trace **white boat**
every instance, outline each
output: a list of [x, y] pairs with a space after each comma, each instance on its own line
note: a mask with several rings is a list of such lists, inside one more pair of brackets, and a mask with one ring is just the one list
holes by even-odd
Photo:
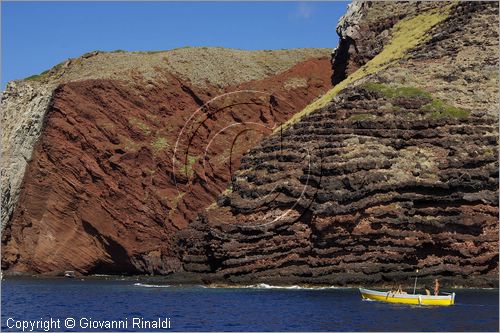
[[394, 303], [410, 304], [419, 305], [438, 305], [443, 306], [454, 305], [455, 293], [452, 293], [448, 295], [440, 295], [436, 296], [432, 295], [410, 294], [406, 293], [398, 293], [393, 291], [389, 291], [385, 292], [359, 288], [359, 290], [363, 299], [367, 299], [385, 302]]

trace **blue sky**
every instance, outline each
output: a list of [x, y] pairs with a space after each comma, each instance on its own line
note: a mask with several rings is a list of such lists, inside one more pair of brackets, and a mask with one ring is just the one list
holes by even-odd
[[338, 41], [335, 29], [338, 19], [345, 13], [348, 2], [160, 2], [2, 2], [1, 42], [2, 46], [2, 90], [8, 81], [23, 78], [43, 71], [66, 59], [94, 50], [109, 51], [119, 49], [130, 51], [153, 50], [164, 50], [185, 46], [219, 46], [251, 50], [258, 49], [274, 49], [304, 47], [317, 47], [334, 48]]

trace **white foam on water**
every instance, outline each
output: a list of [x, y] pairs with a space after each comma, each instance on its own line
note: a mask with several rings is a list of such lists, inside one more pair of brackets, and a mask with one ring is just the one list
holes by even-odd
[[252, 285], [242, 286], [238, 288], [259, 289], [279, 289], [300, 290], [316, 290], [333, 289], [337, 289], [339, 288], [334, 286], [312, 287], [308, 287], [296, 285], [287, 286], [271, 285], [263, 283]]
[[150, 288], [167, 288], [171, 286], [169, 285], [158, 285], [148, 284], [138, 283], [134, 283], [134, 286]]

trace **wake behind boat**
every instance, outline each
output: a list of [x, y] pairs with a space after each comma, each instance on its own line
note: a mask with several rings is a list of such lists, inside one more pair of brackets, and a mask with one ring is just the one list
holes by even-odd
[[410, 304], [419, 305], [430, 305], [445, 306], [454, 305], [455, 293], [448, 295], [440, 295], [436, 296], [432, 295], [410, 294], [404, 293], [399, 293], [392, 291], [383, 292], [360, 288], [359, 290], [363, 299], [367, 299], [385, 302], [394, 303]]

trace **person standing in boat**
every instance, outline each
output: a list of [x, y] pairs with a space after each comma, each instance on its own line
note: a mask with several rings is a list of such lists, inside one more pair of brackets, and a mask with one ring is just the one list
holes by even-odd
[[407, 292], [403, 290], [401, 284], [399, 284], [399, 286], [397, 290], [397, 294], [407, 294]]
[[434, 282], [434, 295], [437, 296], [438, 296], [439, 292], [440, 284], [439, 285], [439, 280], [436, 278]]

